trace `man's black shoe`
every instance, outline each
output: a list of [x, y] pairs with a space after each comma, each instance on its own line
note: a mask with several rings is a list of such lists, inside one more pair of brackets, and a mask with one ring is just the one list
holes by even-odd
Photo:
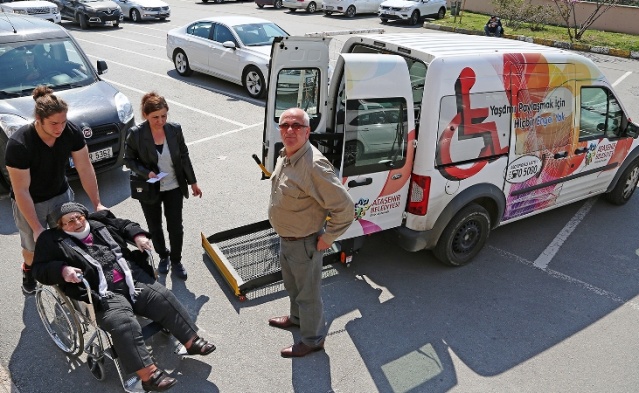
[[30, 294], [34, 293], [36, 289], [37, 283], [33, 276], [30, 268], [26, 269], [23, 263], [22, 270], [22, 291], [26, 294]]
[[157, 269], [159, 274], [166, 274], [169, 272], [170, 256], [166, 256], [166, 257], [161, 258], [158, 264], [158, 268]]

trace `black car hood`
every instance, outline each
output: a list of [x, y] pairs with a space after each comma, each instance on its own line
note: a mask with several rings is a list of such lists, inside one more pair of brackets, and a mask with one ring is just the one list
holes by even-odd
[[[55, 94], [66, 102], [69, 108], [67, 116], [68, 120], [79, 126], [85, 125], [94, 126], [111, 123], [120, 123], [115, 105], [114, 96], [118, 91], [106, 82], [99, 81], [88, 86], [64, 90], [56, 91]], [[34, 110], [35, 102], [32, 95], [23, 97], [0, 100], [0, 114], [13, 114], [24, 118], [30, 122], [34, 120]]]

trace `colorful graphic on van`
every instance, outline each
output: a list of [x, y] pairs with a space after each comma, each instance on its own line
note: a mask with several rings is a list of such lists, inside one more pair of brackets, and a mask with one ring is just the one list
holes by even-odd
[[[471, 91], [476, 81], [476, 73], [471, 67], [466, 67], [461, 72], [455, 83], [455, 104], [458, 112], [445, 129], [441, 133], [439, 140], [439, 149], [436, 155], [436, 161], [442, 175], [449, 180], [462, 180], [477, 174], [489, 161], [476, 159], [484, 158], [507, 154], [509, 149], [509, 145], [502, 146], [495, 122], [484, 122], [489, 115], [489, 107], [471, 107]], [[468, 156], [462, 153], [462, 158], [453, 158], [455, 147], [462, 141], [467, 141], [473, 139], [481, 140], [483, 144], [481, 148]], [[456, 166], [452, 163], [476, 160], [470, 164]], [[466, 147], [460, 146], [459, 151], [469, 151]]]

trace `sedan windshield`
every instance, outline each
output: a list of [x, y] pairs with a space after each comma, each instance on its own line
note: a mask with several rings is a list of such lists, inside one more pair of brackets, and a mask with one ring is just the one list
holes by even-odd
[[70, 39], [55, 39], [46, 41], [39, 41], [33, 44], [23, 42], [0, 45], [0, 91], [5, 95], [19, 96], [30, 95], [33, 89], [39, 85], [47, 85], [54, 90], [58, 90], [87, 85], [94, 83], [96, 79], [91, 67], [79, 53], [78, 49]]
[[242, 42], [246, 46], [270, 46], [272, 43], [275, 37], [289, 36], [290, 35], [274, 23], [252, 23], [254, 24], [249, 24], [233, 26], [234, 30]]

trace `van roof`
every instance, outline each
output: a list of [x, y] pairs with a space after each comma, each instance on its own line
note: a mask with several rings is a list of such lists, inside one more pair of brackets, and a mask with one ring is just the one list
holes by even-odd
[[[373, 41], [384, 43], [392, 46], [391, 50], [397, 51], [397, 47], [427, 54], [433, 57], [444, 57], [468, 55], [482, 55], [500, 53], [567, 53], [562, 49], [540, 45], [523, 41], [491, 37], [450, 33], [446, 34], [438, 33], [400, 33], [396, 34], [372, 34], [358, 36], [364, 38], [369, 45]], [[406, 52], [400, 49], [399, 52]], [[357, 39], [353, 38], [349, 41]]]
[[58, 37], [68, 37], [68, 34], [64, 28], [56, 24], [50, 22], [46, 20], [31, 16], [8, 13], [0, 13], [0, 43], [7, 43]]

